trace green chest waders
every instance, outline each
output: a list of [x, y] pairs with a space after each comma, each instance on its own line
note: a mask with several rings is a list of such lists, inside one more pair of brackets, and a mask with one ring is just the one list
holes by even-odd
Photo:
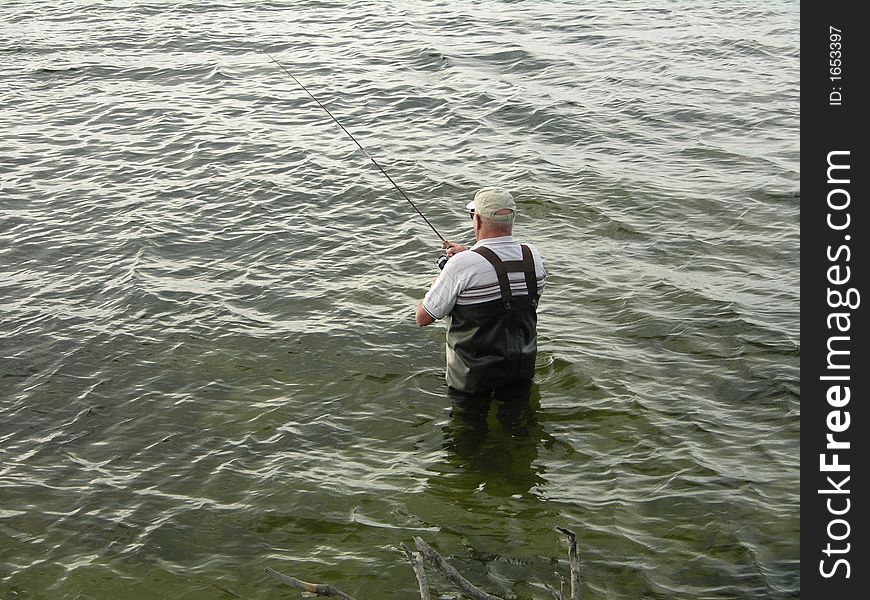
[[[531, 250], [522, 244], [522, 261], [502, 261], [490, 248], [480, 247], [472, 250], [485, 258], [496, 270], [502, 299], [479, 304], [455, 306], [448, 318], [447, 336], [447, 382], [449, 387], [465, 393], [482, 393], [514, 383], [531, 381], [534, 373], [536, 352], [536, 331], [538, 294], [535, 267]], [[512, 296], [508, 273], [524, 272], [527, 296]]]

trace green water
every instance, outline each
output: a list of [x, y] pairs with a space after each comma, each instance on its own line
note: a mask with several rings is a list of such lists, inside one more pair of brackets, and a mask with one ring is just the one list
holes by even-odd
[[[569, 572], [560, 526], [575, 530], [583, 558], [583, 599], [799, 597], [799, 304], [798, 3], [751, 4], [494, 2], [475, 3], [246, 3], [3, 3], [0, 84], [8, 96], [0, 115], [0, 599], [187, 599], [300, 597], [264, 574], [266, 566], [310, 582], [329, 582], [360, 599], [418, 598], [414, 576], [398, 546], [421, 536], [473, 582], [496, 595], [545, 599]], [[415, 328], [412, 310], [435, 275], [439, 241], [341, 131], [261, 50], [269, 51], [321, 97], [448, 239], [470, 242], [464, 206], [479, 186], [504, 185], [518, 198], [517, 237], [539, 247], [550, 275], [539, 313], [539, 357], [528, 402], [498, 402], [473, 410], [455, 404], [444, 386], [443, 327]], [[434, 597], [457, 598], [450, 584], [432, 574]]]

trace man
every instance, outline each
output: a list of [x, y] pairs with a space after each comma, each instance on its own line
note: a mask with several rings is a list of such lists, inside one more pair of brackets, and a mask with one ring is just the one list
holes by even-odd
[[449, 244], [446, 252], [449, 260], [416, 309], [417, 326], [426, 326], [441, 318], [447, 318], [447, 383], [452, 390], [472, 394], [484, 394], [509, 385], [530, 382], [533, 378], [537, 345], [536, 341], [537, 303], [543, 289], [546, 273], [539, 253], [531, 245], [522, 245], [513, 239], [512, 232], [517, 207], [510, 192], [494, 187], [479, 190], [467, 207], [470, 211], [477, 243], [469, 249], [457, 244]]

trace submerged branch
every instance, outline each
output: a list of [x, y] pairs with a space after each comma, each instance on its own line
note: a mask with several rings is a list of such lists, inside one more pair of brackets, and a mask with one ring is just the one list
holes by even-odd
[[555, 600], [564, 600], [563, 591], [564, 578], [560, 585], [560, 590], [557, 591], [554, 587], [550, 585], [545, 583], [544, 586], [552, 595]]
[[568, 538], [568, 554], [570, 569], [571, 595], [571, 600], [580, 600], [580, 587], [581, 583], [580, 576], [580, 556], [576, 541], [576, 536], [574, 532], [562, 527], [556, 527], [556, 530], [564, 535]]
[[415, 574], [417, 580], [421, 598], [421, 600], [430, 600], [430, 595], [428, 583], [420, 553], [412, 553], [410, 549], [403, 543], [400, 543], [401, 547]]
[[429, 562], [433, 564], [453, 585], [462, 591], [474, 600], [503, 600], [500, 598], [487, 593], [479, 589], [461, 575], [451, 566], [433, 549], [419, 537], [414, 538], [417, 548]]
[[341, 600], [355, 600], [353, 597], [333, 586], [329, 584], [314, 584], [302, 581], [292, 577], [288, 576], [269, 568], [265, 568], [265, 572], [276, 580], [289, 586], [307, 593], [321, 596], [338, 598]]
[[[464, 578], [459, 572], [446, 562], [435, 550], [419, 537], [414, 537], [416, 547], [419, 552], [412, 552], [404, 543], [400, 545], [415, 574], [419, 588], [421, 600], [430, 600], [429, 584], [424, 567], [423, 558], [431, 564], [452, 584], [472, 600], [503, 600], [498, 597], [483, 591]], [[351, 596], [329, 584], [312, 584], [286, 575], [266, 567], [265, 572], [275, 580], [308, 594], [313, 595], [338, 598], [340, 600], [356, 600]], [[568, 543], [568, 556], [570, 568], [570, 600], [580, 600], [580, 556], [574, 531], [561, 527], [555, 527], [556, 531], [566, 536]], [[566, 600], [564, 594], [564, 579], [560, 575], [561, 584], [558, 592], [552, 587], [545, 584], [546, 589], [558, 600]]]

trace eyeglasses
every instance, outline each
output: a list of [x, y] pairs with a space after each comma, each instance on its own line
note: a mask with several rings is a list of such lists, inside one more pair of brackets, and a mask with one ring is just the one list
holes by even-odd
[[474, 219], [475, 215], [475, 211], [473, 210], [472, 209], [469, 213], [471, 219]]

